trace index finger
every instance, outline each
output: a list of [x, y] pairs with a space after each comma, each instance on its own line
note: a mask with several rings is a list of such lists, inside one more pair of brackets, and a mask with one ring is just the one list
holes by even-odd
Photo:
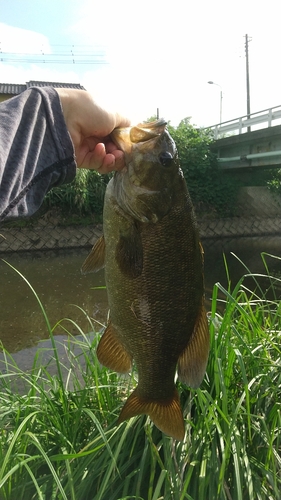
[[103, 143], [105, 144], [106, 152], [109, 153], [113, 153], [115, 151], [120, 151], [120, 149], [116, 146], [117, 145], [113, 143], [115, 142], [113, 142], [109, 140], [110, 141]]

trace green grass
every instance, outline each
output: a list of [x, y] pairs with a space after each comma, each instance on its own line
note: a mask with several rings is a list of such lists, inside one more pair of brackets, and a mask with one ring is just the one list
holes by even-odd
[[[66, 346], [67, 364], [60, 361], [54, 336], [59, 325], [67, 332], [71, 319], [64, 318], [51, 328], [43, 306], [38, 298], [52, 342], [57, 371], [55, 377], [48, 366], [41, 366], [39, 350], [30, 373], [21, 372], [10, 355], [5, 352], [5, 361], [0, 378], [0, 500], [67, 500], [161, 500], [279, 500], [281, 488], [281, 306], [277, 296], [280, 290], [281, 278], [268, 275], [267, 256], [263, 255], [266, 275], [253, 275], [245, 268], [246, 275], [234, 286], [225, 289], [219, 284], [215, 285], [210, 313], [211, 351], [205, 379], [199, 390], [190, 390], [183, 385], [179, 386], [186, 422], [186, 434], [184, 442], [177, 442], [164, 435], [144, 416], [132, 419], [116, 427], [116, 421], [124, 400], [136, 384], [136, 377], [133, 372], [129, 378], [121, 378], [116, 374], [100, 366], [96, 359], [95, 350], [99, 335], [93, 336], [85, 335], [76, 324], [78, 337], [70, 339]], [[89, 332], [94, 330], [93, 321], [89, 318]], [[26, 390], [18, 391], [19, 382]]]

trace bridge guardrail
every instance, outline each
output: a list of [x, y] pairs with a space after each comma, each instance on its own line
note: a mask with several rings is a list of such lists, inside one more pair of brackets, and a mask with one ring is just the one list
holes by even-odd
[[251, 114], [250, 117], [247, 115], [240, 117], [208, 127], [207, 128], [214, 131], [214, 138], [218, 139], [224, 134], [230, 132], [236, 132], [236, 134], [240, 134], [244, 132], [247, 132], [249, 127], [262, 124], [267, 124], [262, 128], [271, 127], [274, 120], [281, 119], [281, 105], [273, 107]]

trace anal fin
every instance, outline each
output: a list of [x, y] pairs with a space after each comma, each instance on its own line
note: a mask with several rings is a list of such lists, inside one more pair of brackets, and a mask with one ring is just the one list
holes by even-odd
[[208, 360], [210, 344], [209, 328], [205, 309], [203, 304], [195, 326], [191, 339], [183, 352], [180, 356], [178, 362], [178, 372], [179, 380], [194, 388], [199, 387], [204, 377]]
[[129, 418], [142, 414], [147, 414], [153, 422], [161, 431], [177, 440], [183, 440], [185, 432], [184, 421], [177, 390], [175, 389], [172, 399], [166, 401], [148, 400], [139, 397], [138, 386], [130, 396], [123, 407], [118, 420], [118, 424]]
[[97, 356], [100, 363], [108, 368], [120, 373], [126, 373], [130, 371], [132, 363], [131, 357], [130, 356], [118, 338], [118, 335], [114, 327], [110, 321], [109, 324], [101, 338], [97, 348]]

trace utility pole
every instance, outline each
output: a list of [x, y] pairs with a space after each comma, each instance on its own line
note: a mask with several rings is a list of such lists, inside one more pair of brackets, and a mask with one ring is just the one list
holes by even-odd
[[[247, 34], [245, 36], [245, 42], [246, 62], [246, 79], [247, 99], [247, 118], [249, 119], [251, 114], [250, 109], [250, 90], [249, 71], [249, 54], [248, 45], [251, 40], [251, 38], [250, 40]], [[250, 132], [251, 130], [251, 126], [247, 127], [247, 131]]]

